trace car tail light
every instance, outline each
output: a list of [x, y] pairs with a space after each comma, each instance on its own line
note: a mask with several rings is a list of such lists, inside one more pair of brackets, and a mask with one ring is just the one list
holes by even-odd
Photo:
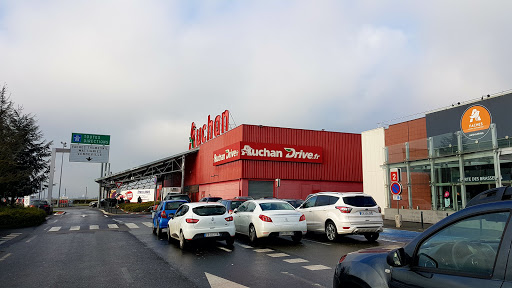
[[306, 219], [304, 214], [303, 213], [299, 220], [300, 221], [305, 221]]
[[229, 210], [228, 213], [231, 214], [233, 213], [233, 210]]
[[161, 216], [163, 218], [167, 218], [167, 216], [165, 212], [166, 211], [162, 211]]
[[340, 258], [339, 263], [340, 263], [344, 261], [347, 255], [344, 255]]
[[334, 207], [339, 210], [342, 213], [350, 213], [352, 209], [352, 208], [349, 207], [339, 206]]
[[199, 219], [197, 219], [187, 218], [186, 221], [188, 223], [195, 223], [199, 222]]
[[229, 221], [233, 221], [233, 217], [231, 216], [227, 217], [224, 219], [229, 222]]
[[30, 205], [30, 207], [36, 207], [34, 205]]
[[381, 211], [381, 207], [379, 205], [378, 208], [378, 212], [381, 213], [383, 213]]
[[262, 221], [267, 222], [272, 222], [272, 219], [270, 217], [263, 215], [259, 215], [259, 217]]

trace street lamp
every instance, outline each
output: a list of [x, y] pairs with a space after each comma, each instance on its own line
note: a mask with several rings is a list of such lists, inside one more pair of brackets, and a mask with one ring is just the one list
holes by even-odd
[[[61, 163], [60, 175], [59, 184], [59, 196], [57, 202], [57, 207], [60, 207], [60, 200], [61, 184], [62, 174], [63, 162], [63, 158], [64, 152], [62, 152]], [[62, 146], [63, 144], [63, 149], [66, 148], [67, 143], [61, 141]]]

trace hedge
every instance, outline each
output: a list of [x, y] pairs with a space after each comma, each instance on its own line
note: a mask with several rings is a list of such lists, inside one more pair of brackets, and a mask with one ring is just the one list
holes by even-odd
[[136, 203], [125, 203], [119, 204], [119, 207], [125, 211], [132, 212], [145, 212], [149, 211], [149, 208], [154, 205], [158, 205], [159, 204], [158, 200], [157, 202], [154, 202], [150, 201], [152, 202]]
[[36, 208], [31, 207], [27, 208], [22, 208], [0, 207], [0, 228], [16, 228], [36, 226], [42, 224], [45, 220], [47, 215], [44, 210]]

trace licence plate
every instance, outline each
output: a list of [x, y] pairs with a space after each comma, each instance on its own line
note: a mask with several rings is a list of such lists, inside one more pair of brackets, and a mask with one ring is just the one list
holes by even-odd
[[218, 232], [212, 232], [208, 233], [206, 233], [205, 232], [204, 237], [215, 237], [220, 236], [220, 233]]
[[294, 232], [280, 232], [279, 235], [282, 236], [293, 236], [294, 234]]
[[373, 212], [371, 211], [360, 211], [360, 215], [373, 215]]

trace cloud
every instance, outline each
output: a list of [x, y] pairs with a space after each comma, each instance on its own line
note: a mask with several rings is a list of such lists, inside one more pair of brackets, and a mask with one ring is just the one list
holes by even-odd
[[[37, 116], [40, 126], [48, 140], [69, 141], [72, 132], [111, 135], [111, 166], [114, 173], [187, 150], [190, 122], [204, 123], [208, 115], [217, 115], [228, 108], [236, 123], [360, 133], [376, 127], [377, 123], [425, 111], [510, 88], [509, 53], [512, 43], [507, 29], [512, 21], [507, 14], [512, 4], [507, 1], [496, 1], [491, 4], [481, 1], [435, 1], [410, 3], [401, 1], [46, 1], [2, 1], [0, 5], [0, 83], [7, 83], [14, 101]], [[90, 169], [82, 176], [79, 166], [70, 166], [74, 170], [64, 174], [77, 191], [97, 177], [99, 168]]]

